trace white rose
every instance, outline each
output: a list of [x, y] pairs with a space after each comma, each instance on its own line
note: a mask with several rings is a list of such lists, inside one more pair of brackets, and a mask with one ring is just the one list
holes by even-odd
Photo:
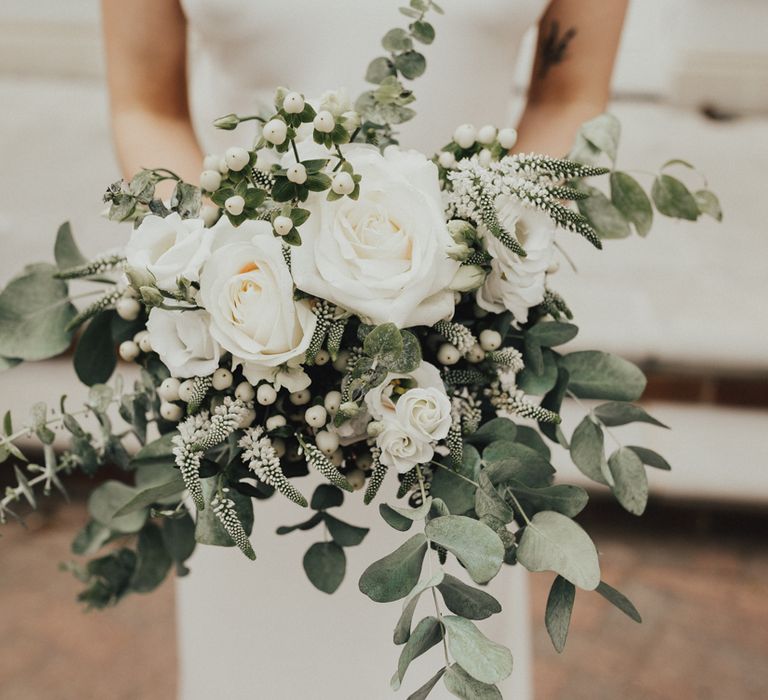
[[431, 460], [434, 454], [434, 450], [430, 443], [423, 440], [418, 436], [404, 428], [399, 422], [386, 423], [384, 430], [377, 437], [377, 445], [381, 450], [380, 460], [382, 464], [397, 469], [401, 474], [407, 472], [418, 464], [422, 464]]
[[409, 374], [390, 373], [381, 385], [369, 391], [365, 397], [365, 401], [368, 413], [375, 420], [385, 420], [394, 419], [396, 408], [395, 394], [402, 394], [409, 389], [415, 388], [432, 389], [445, 394], [444, 384], [437, 368], [429, 363], [422, 361], [418, 368]]
[[182, 219], [177, 212], [164, 217], [147, 215], [133, 232], [124, 250], [127, 266], [147, 270], [155, 276], [159, 288], [169, 291], [177, 289], [177, 279], [182, 276], [190, 281], [198, 281], [200, 269], [209, 255], [212, 238], [202, 219]]
[[200, 279], [200, 301], [211, 316], [211, 333], [224, 349], [232, 353], [234, 366], [242, 364], [245, 376], [252, 384], [266, 378], [279, 380], [289, 388], [299, 385], [289, 379], [306, 382], [305, 376], [298, 364], [309, 344], [317, 320], [308, 301], [295, 301], [293, 279], [283, 256], [281, 242], [272, 235], [272, 227], [267, 221], [246, 221], [236, 229], [224, 217], [211, 229], [215, 237], [213, 251], [202, 272]]
[[477, 291], [476, 298], [478, 305], [485, 310], [497, 313], [509, 310], [517, 322], [526, 322], [528, 315], [528, 309], [541, 303], [544, 299], [546, 272], [554, 257], [554, 239], [557, 225], [543, 212], [524, 207], [512, 196], [501, 196], [496, 199], [499, 221], [506, 230], [515, 236], [528, 255], [524, 258], [519, 257], [494, 236], [481, 227], [486, 248], [492, 257], [491, 270], [483, 286]]
[[171, 311], [158, 308], [153, 308], [150, 313], [147, 323], [151, 346], [174, 377], [209, 376], [219, 367], [220, 351], [219, 345], [212, 337], [210, 331], [210, 315], [203, 310], [181, 311]]
[[405, 392], [396, 403], [395, 416], [398, 423], [423, 440], [433, 443], [446, 437], [451, 425], [451, 404], [445, 390], [431, 388], [413, 388]]
[[311, 196], [306, 205], [312, 214], [300, 230], [304, 244], [294, 249], [292, 259], [293, 276], [299, 289], [330, 301], [374, 324], [393, 322], [399, 327], [430, 325], [453, 314], [454, 302], [449, 286], [460, 265], [445, 253], [453, 243], [444, 218], [436, 166], [416, 151], [402, 151], [394, 147], [387, 148], [384, 155], [371, 146], [351, 144], [344, 147], [344, 154], [362, 179], [359, 199], [355, 201], [345, 197], [329, 203], [323, 194]]

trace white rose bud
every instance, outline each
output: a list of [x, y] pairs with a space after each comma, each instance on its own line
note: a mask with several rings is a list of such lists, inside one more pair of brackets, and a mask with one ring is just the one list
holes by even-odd
[[275, 231], [278, 235], [283, 236], [288, 235], [293, 228], [293, 222], [291, 218], [286, 216], [281, 216], [276, 217], [273, 223], [273, 227]]
[[478, 265], [462, 265], [454, 276], [449, 286], [452, 291], [466, 292], [479, 288], [485, 280], [486, 274], [485, 269]]
[[307, 181], [307, 172], [305, 166], [300, 163], [288, 166], [286, 175], [289, 182], [300, 185]]
[[298, 92], [290, 92], [285, 97], [283, 103], [283, 110], [289, 114], [299, 114], [304, 110], [305, 104], [304, 98]]
[[498, 140], [502, 148], [509, 149], [515, 145], [518, 137], [517, 131], [513, 128], [508, 127], [500, 130], [498, 133]]
[[475, 144], [477, 133], [473, 124], [462, 124], [456, 128], [453, 137], [454, 142], [463, 149], [469, 149]]
[[480, 143], [486, 145], [491, 144], [495, 140], [497, 132], [496, 127], [489, 124], [485, 125], [478, 130], [477, 139]]
[[314, 119], [313, 124], [316, 131], [323, 133], [331, 133], [336, 126], [334, 116], [328, 110], [323, 110], [318, 112]]
[[264, 125], [262, 132], [264, 138], [270, 143], [274, 145], [280, 145], [284, 143], [287, 137], [287, 126], [285, 122], [279, 119], [272, 119]]
[[140, 353], [139, 346], [133, 340], [127, 340], [120, 344], [118, 351], [121, 358], [126, 361], [132, 361], [136, 359]]
[[248, 164], [250, 160], [250, 154], [243, 147], [230, 147], [225, 153], [225, 161], [228, 168], [233, 171], [238, 172], [244, 169]]
[[273, 386], [269, 384], [261, 384], [256, 391], [256, 399], [259, 404], [265, 406], [274, 404], [277, 398], [277, 393]]
[[482, 350], [491, 351], [497, 350], [501, 346], [502, 338], [500, 333], [491, 329], [486, 329], [480, 333], [479, 339]]
[[456, 163], [456, 159], [453, 153], [448, 151], [444, 151], [440, 153], [438, 159], [439, 165], [446, 169], [449, 169], [454, 167]]
[[245, 206], [245, 201], [243, 197], [239, 195], [235, 195], [226, 199], [224, 206], [228, 213], [234, 216], [242, 214]]
[[353, 178], [348, 172], [342, 171], [333, 176], [331, 187], [334, 193], [340, 195], [349, 195], [354, 191], [355, 185]]
[[209, 192], [213, 192], [219, 188], [221, 184], [222, 176], [218, 170], [204, 170], [200, 176], [200, 186], [205, 190]]
[[215, 390], [220, 391], [225, 390], [231, 387], [233, 382], [233, 376], [231, 371], [225, 368], [219, 368], [214, 371], [212, 377], [212, 385]]
[[123, 297], [116, 302], [116, 309], [117, 313], [123, 320], [132, 321], [138, 317], [141, 307], [139, 303], [136, 299]]

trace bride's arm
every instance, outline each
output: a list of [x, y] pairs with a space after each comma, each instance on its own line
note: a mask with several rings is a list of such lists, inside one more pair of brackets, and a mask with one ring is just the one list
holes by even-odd
[[553, 0], [540, 21], [537, 48], [526, 107], [518, 126], [519, 138], [514, 150], [522, 152], [534, 151], [562, 155], [569, 151], [581, 123], [603, 112], [609, 99], [611, 78], [628, 0]]
[[105, 40], [113, 135], [118, 158], [124, 176], [129, 177], [142, 168], [168, 167], [189, 182], [197, 183], [201, 166], [201, 152], [193, 131], [188, 106], [186, 80], [186, 22], [178, 0], [102, 0], [103, 25]]

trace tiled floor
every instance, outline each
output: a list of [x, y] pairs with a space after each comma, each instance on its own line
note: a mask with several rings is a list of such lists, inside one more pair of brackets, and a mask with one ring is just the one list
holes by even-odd
[[[604, 501], [592, 505], [593, 514], [585, 519], [601, 550], [604, 578], [631, 597], [645, 618], [642, 626], [630, 622], [597, 595], [579, 592], [568, 647], [561, 657], [553, 651], [541, 623], [550, 576], [534, 576], [532, 611], [535, 620], [536, 686], [538, 700], [715, 700], [756, 700], [768, 697], [768, 519], [752, 514], [658, 505], [640, 522]], [[175, 690], [174, 672], [173, 585], [168, 583], [153, 595], [129, 597], [115, 609], [84, 615], [73, 601], [79, 585], [68, 574], [57, 572], [57, 563], [67, 558], [69, 542], [84, 518], [84, 505], [78, 504], [30, 517], [27, 531], [12, 525], [2, 529], [0, 579], [0, 700], [172, 700]]]

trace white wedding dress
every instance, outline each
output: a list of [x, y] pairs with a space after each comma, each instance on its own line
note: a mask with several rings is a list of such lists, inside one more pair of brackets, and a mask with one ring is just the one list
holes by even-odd
[[[278, 496], [255, 503], [255, 522], [252, 540], [259, 559], [250, 563], [236, 549], [199, 546], [189, 564], [192, 574], [178, 581], [177, 593], [181, 700], [366, 700], [404, 697], [425, 682], [439, 667], [442, 657], [438, 648], [413, 662], [396, 697], [388, 687], [401, 648], [392, 644], [392, 632], [402, 606], [375, 604], [357, 590], [357, 581], [365, 566], [396, 548], [409, 535], [392, 530], [378, 515], [378, 502], [394, 502], [395, 478], [390, 474], [373, 506], [363, 506], [361, 492], [347, 495], [343, 506], [332, 513], [347, 522], [372, 528], [362, 545], [347, 549], [347, 575], [338, 591], [330, 596], [313, 589], [302, 570], [302, 556], [310, 544], [323, 539], [322, 528], [277, 537], [275, 527], [301, 522], [313, 514]], [[217, 131], [210, 125], [213, 119], [229, 112], [252, 113], [260, 103], [270, 102], [275, 86], [282, 85], [311, 96], [344, 86], [353, 98], [366, 87], [361, 78], [370, 59], [380, 54], [380, 37], [389, 29], [409, 21], [397, 11], [399, 0], [279, 0], [182, 0], [190, 27], [190, 101], [198, 136], [207, 152], [220, 152], [229, 145], [247, 142], [249, 133]], [[402, 128], [401, 143], [430, 153], [448, 141], [457, 123], [508, 125], [514, 68], [522, 38], [544, 9], [545, 0], [440, 0], [446, 15], [430, 17], [438, 33], [434, 44], [423, 48], [428, 64], [426, 75], [414, 82], [417, 118]], [[489, 588], [502, 604], [504, 612], [478, 624], [487, 636], [512, 648], [515, 671], [500, 687], [506, 699], [528, 700], [532, 697], [531, 658], [527, 579], [522, 567], [506, 567]], [[414, 620], [434, 613], [429, 597], [424, 595]], [[318, 481], [310, 476], [297, 484], [308, 497]], [[440, 683], [429, 698], [452, 698]]]

